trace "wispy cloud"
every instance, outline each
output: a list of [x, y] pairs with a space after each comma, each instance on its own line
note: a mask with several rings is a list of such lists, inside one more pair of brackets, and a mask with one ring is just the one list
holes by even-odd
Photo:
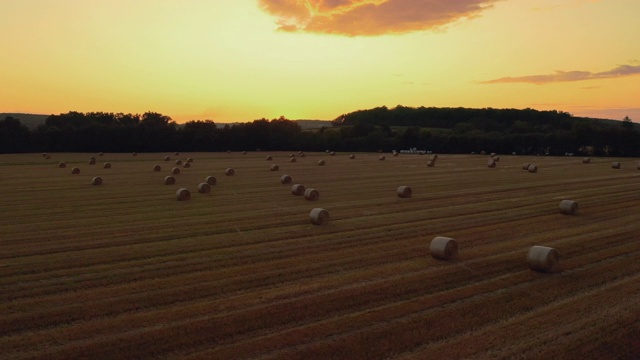
[[352, 36], [371, 36], [376, 35], [404, 33], [438, 28], [455, 21], [477, 17], [482, 12], [500, 0], [258, 0], [260, 7], [265, 11], [275, 17], [280, 30], [291, 32], [325, 33]]
[[566, 82], [603, 79], [623, 77], [640, 74], [640, 65], [621, 65], [611, 70], [600, 72], [578, 71], [557, 71], [553, 74], [533, 75], [514, 77], [506, 77], [480, 82], [482, 84], [513, 83], [524, 83], [541, 84], [559, 82]]

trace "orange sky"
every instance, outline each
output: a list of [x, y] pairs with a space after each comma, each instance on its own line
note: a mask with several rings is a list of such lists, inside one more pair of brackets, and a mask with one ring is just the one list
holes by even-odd
[[283, 116], [292, 119], [332, 119], [347, 112], [379, 106], [477, 107], [555, 109], [576, 115], [640, 121], [640, 0], [623, 0], [275, 0], [1, 0], [0, 21], [3, 29], [0, 38], [0, 112], [51, 113], [100, 111], [134, 113], [157, 111], [181, 122], [195, 119], [231, 122]]

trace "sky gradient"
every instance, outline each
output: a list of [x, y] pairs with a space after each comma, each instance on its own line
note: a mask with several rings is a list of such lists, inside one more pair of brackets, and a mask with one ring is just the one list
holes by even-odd
[[347, 112], [379, 106], [490, 107], [565, 111], [577, 116], [640, 120], [640, 0], [196, 0], [1, 0], [0, 112], [55, 114], [71, 111], [97, 111], [130, 113], [159, 112], [179, 122], [208, 119], [217, 122], [243, 122], [261, 118], [317, 119], [330, 120]]

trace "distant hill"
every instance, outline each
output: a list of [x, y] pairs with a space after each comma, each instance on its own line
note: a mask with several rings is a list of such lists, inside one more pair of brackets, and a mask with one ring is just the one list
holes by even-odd
[[[584, 117], [575, 117], [578, 119], [583, 119], [588, 121], [597, 122], [610, 125], [613, 126], [619, 126], [622, 122], [622, 120], [609, 119], [598, 118]], [[640, 130], [640, 123], [634, 122], [633, 123], [634, 129], [636, 130]]]
[[[51, 115], [38, 114], [16, 113], [0, 113], [0, 120], [4, 120], [8, 116], [18, 119], [23, 125], [27, 126], [30, 130], [35, 130], [39, 125], [44, 125], [46, 120]], [[323, 127], [332, 127], [333, 123], [331, 120], [303, 119], [293, 120], [298, 123], [303, 130], [319, 129]], [[574, 117], [574, 119], [583, 119], [592, 122], [599, 122], [604, 124], [615, 125], [620, 124], [621, 120], [608, 119], [584, 117]], [[236, 124], [240, 124], [240, 122], [236, 122], [232, 123], [215, 123], [220, 129], [226, 125], [232, 126]], [[636, 130], [640, 130], [640, 123], [634, 123], [634, 127]]]
[[50, 115], [31, 114], [19, 113], [0, 113], [0, 120], [4, 120], [5, 118], [9, 116], [19, 120], [21, 124], [26, 125], [30, 130], [36, 129], [39, 125], [44, 125], [46, 120]]
[[328, 120], [293, 120], [298, 123], [303, 130], [312, 129], [319, 129], [323, 127], [331, 127], [332, 125], [332, 121]]
[[[46, 120], [50, 115], [33, 114], [19, 113], [0, 113], [0, 120], [4, 120], [8, 116], [12, 117], [19, 120], [23, 125], [27, 126], [30, 130], [36, 129], [39, 125], [44, 125]], [[303, 130], [310, 129], [318, 129], [324, 126], [327, 127], [331, 127], [333, 123], [329, 120], [308, 120], [295, 120], [300, 126]], [[228, 124], [224, 123], [216, 123], [220, 128]], [[228, 125], [232, 126], [232, 125], [240, 123], [229, 123]]]
[[[323, 127], [329, 127], [333, 126], [331, 120], [310, 120], [302, 119], [300, 120], [291, 120], [298, 123], [300, 127], [304, 130], [319, 129]], [[217, 128], [222, 128], [227, 125], [232, 126], [245, 123], [248, 123], [246, 122], [220, 123], [216, 122]]]

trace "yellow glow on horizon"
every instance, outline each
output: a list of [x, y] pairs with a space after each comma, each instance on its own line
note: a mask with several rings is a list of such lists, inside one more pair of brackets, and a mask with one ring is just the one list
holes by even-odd
[[606, 72], [622, 64], [640, 65], [640, 45], [636, 14], [640, 13], [640, 2], [633, 0], [590, 1], [572, 0], [539, 0], [534, 3], [518, 0], [505, 0], [482, 12], [479, 17], [458, 21], [442, 29], [395, 35], [356, 37], [276, 31], [275, 19], [259, 9], [255, 0], [179, 1], [175, 0], [101, 1], [62, 0], [11, 0], [0, 4], [0, 18], [5, 34], [0, 40], [4, 55], [0, 60], [0, 112], [60, 113], [69, 111], [160, 112], [180, 122], [196, 119], [209, 119], [219, 122], [249, 121], [260, 118], [332, 119], [344, 113], [383, 105], [518, 108], [556, 109], [584, 116], [609, 109], [629, 109], [629, 117], [640, 122], [640, 74], [617, 78], [538, 84], [518, 83], [484, 84], [480, 82], [499, 78], [549, 74], [560, 71]]

